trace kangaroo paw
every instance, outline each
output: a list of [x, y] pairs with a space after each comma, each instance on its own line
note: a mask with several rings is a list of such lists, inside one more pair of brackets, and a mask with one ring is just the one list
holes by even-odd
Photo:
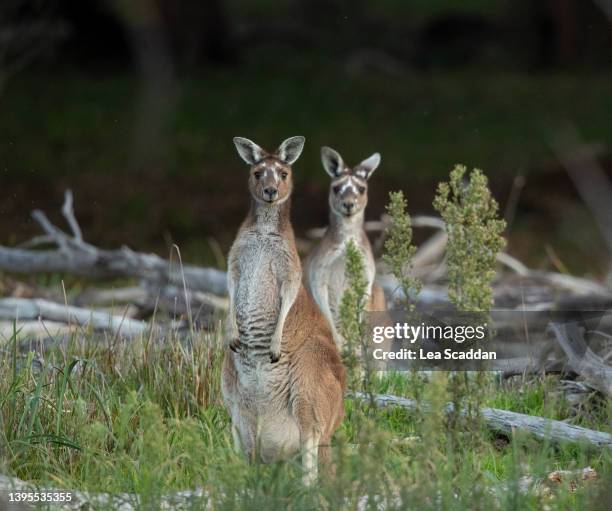
[[235, 353], [237, 353], [241, 351], [243, 346], [242, 345], [239, 338], [234, 338], [229, 344], [229, 348]]

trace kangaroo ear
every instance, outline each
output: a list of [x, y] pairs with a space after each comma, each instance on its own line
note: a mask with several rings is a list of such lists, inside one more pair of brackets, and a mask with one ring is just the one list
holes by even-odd
[[256, 164], [264, 158], [266, 154], [264, 150], [252, 141], [246, 138], [240, 137], [234, 137], [233, 141], [240, 156], [247, 164], [252, 165]]
[[344, 163], [342, 158], [339, 153], [330, 147], [325, 146], [321, 148], [321, 160], [324, 168], [329, 175], [333, 178], [339, 177], [343, 173], [345, 169]]
[[368, 158], [360, 163], [354, 170], [354, 174], [366, 180], [370, 178], [373, 173], [381, 163], [381, 157], [379, 153], [375, 153]]
[[276, 152], [277, 157], [282, 161], [290, 165], [292, 165], [298, 159], [302, 152], [306, 138], [302, 136], [295, 136], [289, 138], [282, 142]]

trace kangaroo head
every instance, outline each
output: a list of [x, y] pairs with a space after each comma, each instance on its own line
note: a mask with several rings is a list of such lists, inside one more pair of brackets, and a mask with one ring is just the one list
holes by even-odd
[[363, 211], [367, 204], [367, 181], [379, 165], [381, 160], [380, 153], [375, 153], [351, 169], [345, 165], [342, 158], [338, 152], [328, 147], [322, 147], [321, 156], [324, 169], [332, 177], [329, 196], [329, 203], [333, 213], [345, 217], [350, 217]]
[[235, 137], [233, 140], [239, 154], [244, 161], [250, 165], [249, 188], [251, 194], [254, 199], [261, 203], [269, 204], [282, 203], [290, 196], [292, 189], [292, 165], [299, 157], [304, 146], [305, 138], [301, 136], [295, 136], [285, 140], [274, 153], [269, 153], [250, 140], [242, 137]]

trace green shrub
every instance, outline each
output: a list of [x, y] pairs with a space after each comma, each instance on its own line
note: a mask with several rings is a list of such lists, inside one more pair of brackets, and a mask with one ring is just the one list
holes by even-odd
[[354, 392], [360, 390], [368, 392], [371, 379], [371, 362], [367, 354], [366, 327], [363, 316], [367, 298], [367, 281], [362, 253], [353, 241], [349, 240], [346, 244], [346, 258], [345, 273], [348, 285], [342, 297], [340, 305], [340, 332], [346, 341], [343, 350], [343, 359], [349, 375], [349, 388]]
[[407, 211], [407, 204], [402, 191], [389, 193], [389, 202], [385, 208], [391, 219], [392, 223], [386, 232], [387, 236], [384, 247], [383, 262], [388, 265], [391, 272], [398, 281], [406, 299], [407, 308], [410, 310], [414, 309], [414, 303], [422, 286], [420, 280], [412, 276], [413, 260], [416, 248], [412, 243], [412, 231], [411, 218]]
[[[389, 192], [389, 201], [386, 206], [386, 210], [391, 220], [391, 226], [386, 229], [386, 240], [384, 246], [383, 261], [388, 267], [391, 273], [397, 280], [403, 293], [405, 302], [405, 309], [413, 314], [422, 284], [420, 280], [412, 275], [413, 265], [413, 259], [417, 249], [412, 243], [413, 235], [411, 218], [407, 210], [407, 202], [402, 191]], [[421, 401], [425, 378], [416, 366], [410, 372], [410, 383], [417, 406], [417, 426], [422, 426]], [[396, 304], [400, 305], [402, 301], [398, 300]]]
[[494, 277], [497, 254], [505, 247], [506, 241], [501, 235], [505, 228], [505, 221], [498, 218], [498, 206], [489, 189], [487, 177], [478, 169], [473, 170], [467, 181], [463, 182], [467, 170], [465, 166], [456, 165], [450, 175], [450, 182], [440, 183], [433, 205], [445, 222], [448, 236], [447, 257], [449, 288], [449, 297], [459, 311], [489, 311], [494, 302], [491, 284]]
[[[457, 164], [450, 174], [450, 181], [440, 184], [433, 205], [443, 218], [448, 237], [446, 258], [448, 270], [449, 298], [459, 311], [488, 313], [493, 304], [492, 281], [494, 277], [497, 255], [505, 247], [505, 241], [501, 234], [505, 228], [505, 222], [498, 218], [498, 206], [488, 187], [488, 180], [480, 170], [476, 169], [466, 178], [467, 167]], [[480, 409], [480, 398], [484, 384], [484, 373], [478, 372], [474, 375], [464, 372], [451, 372], [448, 376], [448, 386], [453, 408], [448, 424], [449, 438], [456, 448], [468, 445], [471, 449], [483, 442]]]

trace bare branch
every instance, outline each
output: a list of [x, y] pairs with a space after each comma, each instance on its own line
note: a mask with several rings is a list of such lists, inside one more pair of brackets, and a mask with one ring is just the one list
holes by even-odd
[[51, 236], [47, 235], [41, 235], [33, 238], [17, 245], [18, 248], [34, 248], [43, 245], [50, 244], [55, 240]]
[[528, 267], [523, 264], [522, 262], [506, 253], [501, 252], [497, 257], [497, 261], [501, 264], [509, 268], [516, 273], [522, 276], [528, 276], [530, 271]]
[[34, 210], [32, 213], [32, 218], [38, 223], [49, 238], [59, 246], [60, 250], [68, 253], [68, 236], [61, 230], [52, 224], [43, 211], [39, 210]]
[[72, 191], [69, 189], [65, 191], [65, 198], [64, 203], [62, 208], [62, 212], [70, 227], [74, 236], [74, 239], [79, 242], [83, 241], [82, 232], [78, 223], [74, 215], [73, 206], [73, 196]]
[[568, 364], [571, 369], [583, 377], [588, 384], [608, 396], [612, 397], [612, 367], [606, 364], [604, 360], [592, 351], [586, 343], [576, 323], [558, 324], [560, 323], [552, 323], [549, 328], [554, 334], [559, 345], [568, 358]]

